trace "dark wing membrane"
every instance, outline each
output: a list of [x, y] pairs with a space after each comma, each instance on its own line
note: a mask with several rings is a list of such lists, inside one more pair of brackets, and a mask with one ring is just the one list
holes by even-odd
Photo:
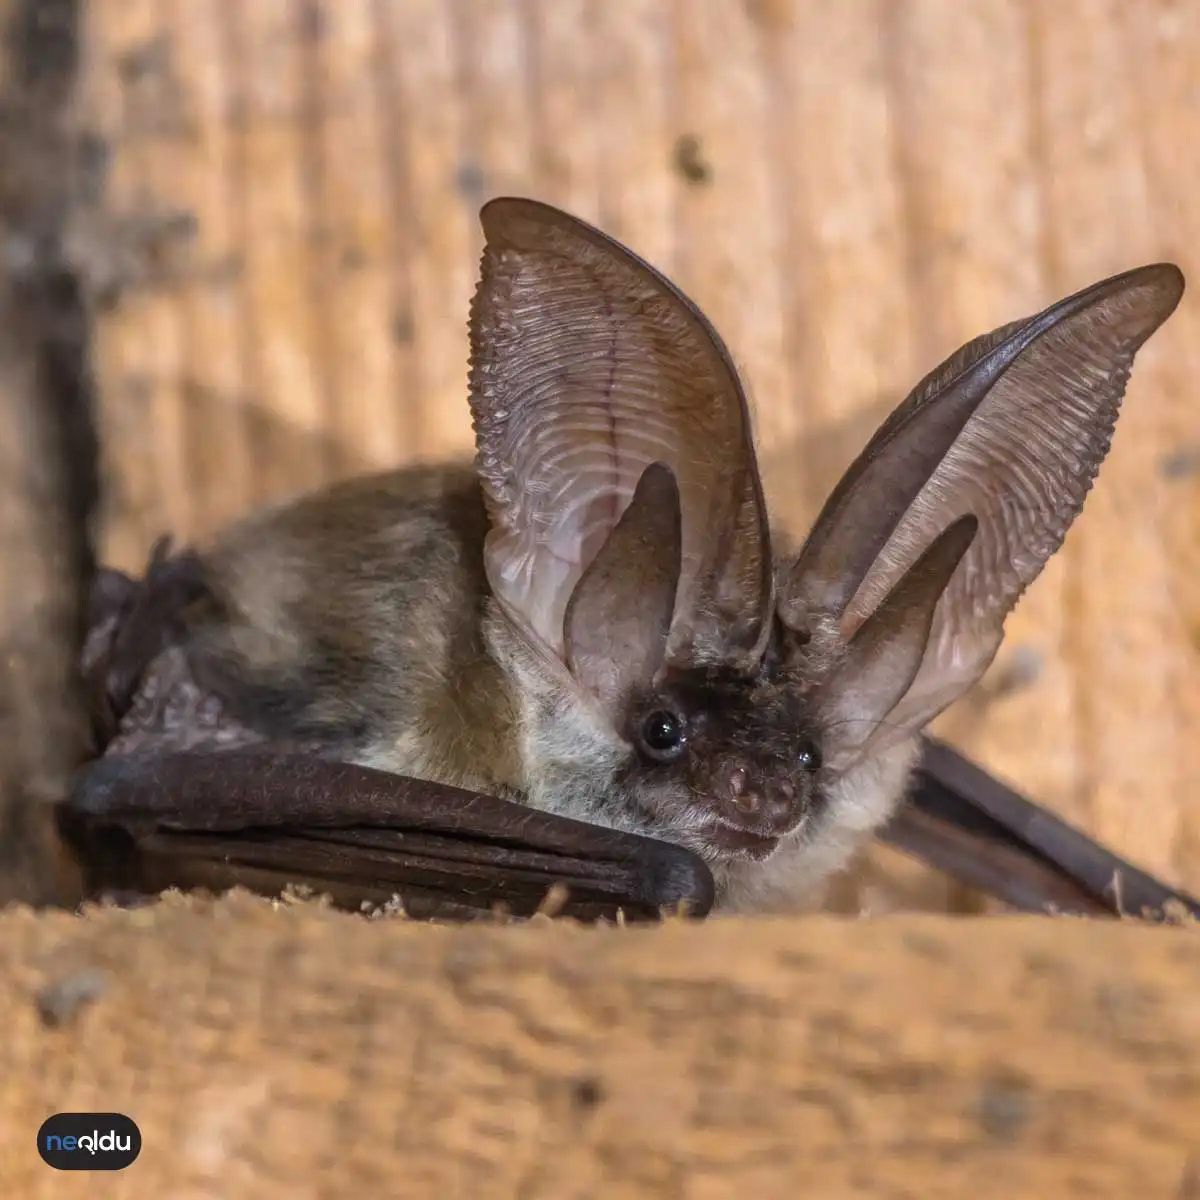
[[501, 906], [517, 917], [537, 911], [556, 884], [567, 890], [559, 913], [581, 919], [655, 919], [668, 910], [704, 917], [713, 903], [713, 879], [702, 860], [679, 847], [533, 810], [504, 800], [358, 766], [299, 755], [276, 754], [261, 750], [106, 757], [82, 772], [64, 812], [64, 829], [94, 867], [93, 887], [157, 893], [167, 887], [207, 887], [218, 891], [238, 884], [274, 895], [286, 884], [304, 885], [351, 905], [399, 898], [412, 915], [459, 919]]
[[913, 790], [906, 803], [878, 836], [884, 841], [1021, 910], [1086, 915], [1130, 916], [1153, 920], [1172, 919], [1185, 914], [1200, 920], [1200, 901], [1164, 883], [1117, 856], [1046, 809], [1027, 800], [943, 743], [926, 738]]

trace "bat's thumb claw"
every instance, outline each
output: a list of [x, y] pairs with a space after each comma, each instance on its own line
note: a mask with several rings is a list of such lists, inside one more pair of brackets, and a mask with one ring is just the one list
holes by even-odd
[[95, 760], [76, 774], [65, 807], [72, 815], [93, 821], [108, 819], [124, 825], [140, 807], [133, 797], [138, 785], [144, 782], [147, 766], [135, 760], [112, 757]]
[[684, 851], [676, 852], [676, 847], [663, 845], [651, 871], [653, 892], [661, 907], [674, 911], [682, 907], [690, 917], [699, 918], [707, 917], [715, 901], [715, 882], [710, 870], [701, 858]]

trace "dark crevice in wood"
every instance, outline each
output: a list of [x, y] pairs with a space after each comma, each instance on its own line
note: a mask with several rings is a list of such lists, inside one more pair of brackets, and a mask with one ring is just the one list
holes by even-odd
[[5, 446], [0, 519], [4, 593], [0, 600], [3, 669], [0, 673], [0, 902], [72, 903], [77, 892], [73, 868], [54, 832], [53, 805], [89, 746], [77, 664], [87, 617], [86, 597], [95, 566], [93, 531], [100, 491], [94, 388], [89, 365], [89, 319], [85, 288], [68, 250], [70, 224], [79, 199], [102, 188], [105, 147], [75, 132], [72, 108], [80, 60], [80, 0], [13, 0], [1, 6], [5, 82], [0, 92], [0, 434]]

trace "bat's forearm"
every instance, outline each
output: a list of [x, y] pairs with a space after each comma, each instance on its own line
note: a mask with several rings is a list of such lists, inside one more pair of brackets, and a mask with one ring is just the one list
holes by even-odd
[[253, 872], [289, 876], [295, 881], [404, 896], [407, 891], [475, 909], [501, 903], [516, 912], [533, 912], [556, 883], [567, 887], [564, 911], [573, 915], [655, 917], [663, 910], [682, 908], [703, 917], [713, 904], [713, 879], [702, 860], [678, 846], [541, 812], [498, 798], [342, 762], [262, 751], [101, 758], [80, 775], [67, 814], [67, 827], [84, 847], [120, 846], [119, 887], [134, 887], [141, 855], [152, 857], [158, 886], [170, 886], [170, 860], [177, 862], [177, 887], [197, 863], [207, 864], [201, 873], [210, 883], [220, 875], [217, 864], [244, 870], [233, 882], [248, 882]]
[[1183, 913], [1200, 919], [1200, 901], [1168, 885], [1113, 853], [1045, 808], [1030, 801], [944, 743], [926, 737], [914, 784], [907, 802], [880, 835], [882, 839], [1021, 910], [1134, 916], [1157, 919]]

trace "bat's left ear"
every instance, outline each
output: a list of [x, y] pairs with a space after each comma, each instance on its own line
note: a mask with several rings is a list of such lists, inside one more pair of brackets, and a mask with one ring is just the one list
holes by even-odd
[[673, 661], [752, 659], [760, 655], [770, 630], [774, 574], [763, 498], [744, 393], [727, 349], [696, 307], [662, 275], [602, 232], [552, 207], [526, 199], [491, 200], [481, 213], [486, 242], [470, 322], [470, 401], [477, 441], [477, 465], [492, 525], [484, 550], [490, 588], [506, 614], [564, 659], [564, 617], [577, 585], [615, 531], [649, 467], [662, 464], [674, 480], [680, 517], [680, 567], [666, 655]]
[[[1023, 321], [1015, 322], [967, 344], [922, 381], [875, 435], [831, 495], [803, 548], [786, 573], [777, 608], [782, 624], [802, 638], [822, 630], [848, 640], [848, 654], [826, 689], [831, 745], [825, 760], [846, 765], [917, 730], [979, 680], [999, 648], [1007, 614], [1061, 544], [1107, 453], [1135, 353], [1176, 308], [1185, 285], [1176, 266], [1157, 263], [1104, 280]], [[972, 540], [958, 524], [966, 517], [978, 524]]]

